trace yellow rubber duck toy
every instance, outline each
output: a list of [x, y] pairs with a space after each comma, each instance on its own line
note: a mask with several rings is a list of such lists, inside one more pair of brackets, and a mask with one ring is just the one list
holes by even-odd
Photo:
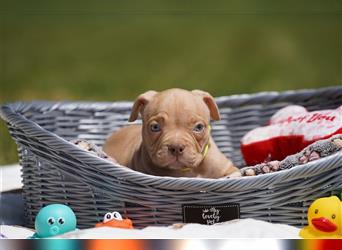
[[309, 239], [325, 238], [326, 239], [331, 238], [338, 239], [342, 239], [342, 203], [337, 196], [332, 196], [330, 197], [320, 198], [314, 201], [310, 206], [308, 210], [308, 226], [304, 227], [299, 234], [302, 238]]

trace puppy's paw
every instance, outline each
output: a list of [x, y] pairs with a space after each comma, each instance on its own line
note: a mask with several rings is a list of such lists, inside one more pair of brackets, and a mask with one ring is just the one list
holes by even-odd
[[235, 178], [243, 176], [242, 175], [239, 169], [238, 171], [236, 171], [232, 173], [227, 176], [229, 178]]
[[222, 177], [220, 178], [226, 178], [224, 179], [229, 178], [238, 178], [242, 176], [241, 172], [240, 170], [236, 168], [237, 169], [233, 172], [228, 173]]

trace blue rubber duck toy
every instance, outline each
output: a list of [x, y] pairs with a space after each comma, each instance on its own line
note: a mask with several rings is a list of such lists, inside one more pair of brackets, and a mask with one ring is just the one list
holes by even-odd
[[51, 237], [68, 232], [76, 230], [76, 223], [77, 225], [76, 217], [72, 209], [66, 205], [60, 204], [52, 204], [42, 208], [37, 215], [35, 219], [35, 227], [36, 233], [29, 238], [42, 238]]

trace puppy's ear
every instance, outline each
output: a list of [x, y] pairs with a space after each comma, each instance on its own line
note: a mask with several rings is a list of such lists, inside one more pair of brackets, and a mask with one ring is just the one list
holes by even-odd
[[220, 120], [220, 115], [217, 104], [216, 103], [213, 97], [208, 93], [204, 91], [200, 90], [193, 90], [192, 93], [196, 95], [200, 96], [204, 99], [203, 100], [208, 107], [209, 111], [210, 111], [210, 115], [211, 119], [216, 120], [216, 121]]
[[129, 122], [131, 122], [135, 121], [138, 117], [139, 113], [143, 113], [142, 112], [147, 103], [151, 101], [154, 96], [154, 95], [158, 92], [150, 90], [152, 91], [148, 91], [138, 96], [138, 97], [135, 101], [129, 118]]

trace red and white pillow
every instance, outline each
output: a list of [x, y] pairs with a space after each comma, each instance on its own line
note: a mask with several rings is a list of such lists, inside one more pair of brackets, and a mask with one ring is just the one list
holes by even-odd
[[267, 126], [256, 128], [246, 134], [241, 141], [241, 150], [244, 158], [247, 165], [253, 165], [273, 160], [282, 160], [287, 156], [298, 152], [310, 144], [318, 140], [329, 138], [333, 135], [342, 133], [342, 106], [334, 110], [323, 110], [308, 112], [304, 107], [296, 105], [292, 105], [281, 109], [272, 116], [270, 120], [270, 124]]

